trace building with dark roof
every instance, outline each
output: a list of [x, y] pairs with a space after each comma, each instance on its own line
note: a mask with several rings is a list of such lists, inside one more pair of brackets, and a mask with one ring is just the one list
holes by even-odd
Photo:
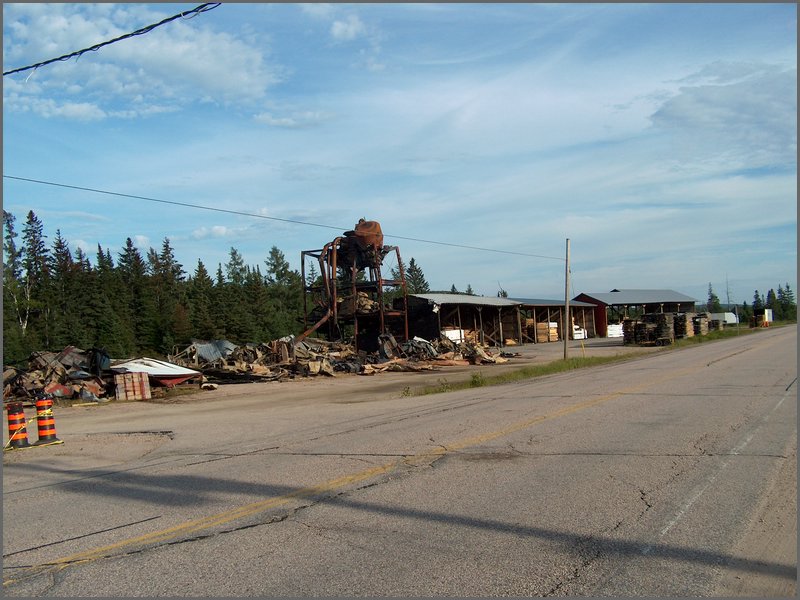
[[615, 289], [607, 293], [580, 293], [574, 300], [592, 304], [594, 308], [594, 319], [597, 335], [601, 337], [606, 337], [609, 322], [620, 321], [634, 311], [641, 313], [672, 313], [695, 312], [695, 306], [698, 300], [672, 290], [636, 289]]

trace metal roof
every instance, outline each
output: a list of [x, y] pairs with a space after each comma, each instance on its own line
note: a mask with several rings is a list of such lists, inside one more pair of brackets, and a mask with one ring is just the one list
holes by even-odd
[[616, 289], [606, 293], [594, 293], [584, 292], [582, 295], [598, 300], [607, 305], [635, 305], [669, 303], [696, 303], [700, 301], [672, 290], [634, 289], [630, 289], [624, 290]]
[[427, 300], [432, 303], [440, 305], [447, 304], [467, 304], [483, 306], [505, 307], [516, 306], [521, 303], [507, 298], [478, 296], [465, 294], [439, 293], [427, 293], [425, 294], [409, 294], [409, 296]]
[[[541, 299], [511, 298], [515, 301], [527, 306], [547, 306], [562, 307], [566, 304], [564, 300]], [[570, 306], [592, 308], [596, 306], [596, 305], [582, 301], [570, 300]]]

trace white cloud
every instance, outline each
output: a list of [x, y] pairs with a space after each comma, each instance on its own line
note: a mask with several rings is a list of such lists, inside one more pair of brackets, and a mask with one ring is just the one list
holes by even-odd
[[331, 26], [331, 34], [334, 39], [338, 41], [351, 41], [366, 34], [366, 27], [357, 15], [350, 15], [344, 20], [336, 20]]
[[216, 226], [208, 227], [204, 226], [194, 230], [192, 233], [192, 238], [197, 240], [213, 238], [218, 238], [235, 237], [239, 231], [225, 226], [217, 225]]
[[783, 70], [770, 66], [747, 64], [716, 63], [707, 66], [685, 80], [704, 82], [681, 87], [678, 94], [666, 101], [652, 116], [653, 125], [675, 137], [675, 152], [685, 160], [707, 157], [722, 156], [731, 169], [746, 166], [753, 168], [776, 164], [788, 166], [796, 163], [797, 104], [796, 99], [796, 70]]
[[[280, 69], [268, 65], [264, 51], [245, 42], [234, 34], [213, 31], [214, 21], [199, 14], [196, 19], [171, 21], [143, 35], [119, 41], [76, 58], [43, 66], [35, 72], [25, 72], [12, 76], [21, 84], [27, 77], [37, 85], [18, 85], [12, 88], [18, 96], [11, 96], [4, 90], [4, 102], [10, 110], [23, 110], [24, 102], [45, 101], [31, 106], [30, 110], [66, 118], [87, 119], [86, 107], [75, 107], [64, 98], [78, 94], [98, 108], [90, 118], [145, 116], [201, 102], [212, 102], [225, 105], [241, 105], [263, 99], [269, 87], [281, 78]], [[112, 5], [62, 4], [39, 5], [33, 8], [4, 4], [4, 70], [67, 54], [116, 37], [169, 16], [154, 5]], [[58, 112], [48, 108], [47, 100], [65, 108]]]
[[333, 14], [335, 13], [336, 7], [329, 3], [305, 3], [300, 4], [301, 10], [306, 14], [317, 19], [324, 19], [326, 20], [332, 18]]
[[259, 122], [270, 126], [291, 129], [311, 127], [319, 124], [331, 118], [331, 114], [320, 111], [302, 111], [298, 112], [292, 112], [285, 116], [278, 116], [270, 112], [265, 112], [255, 115], [254, 119]]

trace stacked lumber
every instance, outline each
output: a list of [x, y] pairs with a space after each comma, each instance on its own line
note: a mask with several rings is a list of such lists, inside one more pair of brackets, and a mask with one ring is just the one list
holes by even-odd
[[693, 329], [695, 335], [704, 335], [708, 334], [709, 329], [708, 324], [708, 313], [699, 313], [692, 319], [693, 323]]
[[674, 337], [680, 339], [694, 336], [694, 329], [693, 318], [696, 313], [676, 313], [673, 315], [674, 331]]
[[648, 313], [643, 315], [642, 320], [651, 325], [653, 340], [651, 341], [668, 339], [670, 343], [675, 339], [674, 326], [674, 315], [670, 313]]
[[623, 334], [623, 345], [631, 344], [635, 343], [635, 321], [631, 319], [627, 318], [624, 319], [622, 324]]
[[558, 324], [555, 322], [540, 322], [536, 324], [536, 342], [549, 342], [558, 341]]

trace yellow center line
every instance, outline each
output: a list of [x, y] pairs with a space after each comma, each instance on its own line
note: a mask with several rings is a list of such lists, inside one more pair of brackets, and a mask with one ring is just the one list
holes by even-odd
[[[229, 523], [269, 509], [284, 505], [294, 499], [315, 497], [386, 473], [402, 465], [423, 464], [431, 460], [465, 448], [477, 446], [528, 428], [539, 423], [572, 414], [585, 409], [605, 403], [625, 395], [641, 391], [656, 384], [699, 370], [704, 367], [693, 367], [674, 371], [664, 377], [649, 379], [646, 383], [573, 404], [554, 411], [512, 424], [502, 429], [456, 441], [436, 449], [411, 455], [354, 473], [335, 478], [319, 484], [302, 488], [290, 493], [248, 504], [223, 512], [182, 523], [176, 526], [127, 539], [91, 550], [80, 552], [29, 568], [35, 570], [47, 567], [62, 569], [74, 564], [90, 562], [108, 556], [111, 552], [127, 547], [157, 543]], [[19, 578], [4, 579], [4, 586], [16, 582]]]

